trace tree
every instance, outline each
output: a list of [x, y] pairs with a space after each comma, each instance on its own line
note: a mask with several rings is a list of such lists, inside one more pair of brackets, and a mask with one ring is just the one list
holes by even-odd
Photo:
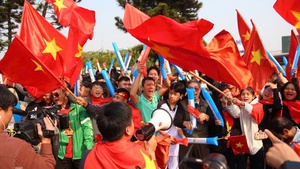
[[[154, 16], [159, 15], [163, 15], [173, 19], [181, 23], [198, 19], [197, 14], [198, 10], [202, 7], [202, 3], [197, 0], [182, 0], [178, 1], [170, 0], [118, 0], [116, 1], [120, 4], [118, 5], [124, 9], [127, 1], [129, 3], [151, 17]], [[117, 28], [125, 32], [127, 32], [123, 25], [123, 21], [119, 16], [115, 17], [116, 23], [114, 24], [118, 27]]]
[[23, 1], [19, 0], [1, 0], [0, 3], [0, 51], [5, 50], [7, 46], [9, 46], [12, 40], [14, 34], [15, 34], [21, 19], [21, 15], [22, 11], [21, 8], [23, 4]]
[[[24, 5], [24, 0], [0, 0], [0, 52], [6, 50], [7, 48], [10, 44], [12, 40], [14, 34], [16, 34], [18, 29], [21, 22], [23, 3]], [[50, 4], [46, 2], [41, 2], [39, 1], [36, 5], [35, 0], [26, 0], [30, 3], [39, 11], [40, 11], [42, 16], [45, 18], [54, 26], [59, 30], [63, 28], [58, 22], [55, 14], [51, 4]], [[81, 0], [75, 0], [73, 1], [77, 3], [83, 1]]]

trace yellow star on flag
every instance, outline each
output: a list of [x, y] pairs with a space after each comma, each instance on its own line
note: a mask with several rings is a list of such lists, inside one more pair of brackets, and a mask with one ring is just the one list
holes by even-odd
[[162, 47], [155, 44], [151, 42], [150, 38], [148, 38], [148, 41], [152, 44], [154, 45], [151, 47], [151, 48], [156, 51], [160, 51], [158, 52], [161, 56], [166, 57], [172, 58], [176, 59], [174, 58], [177, 58], [169, 53], [170, 49], [171, 48], [166, 47]]
[[33, 60], [32, 60], [37, 67], [36, 67], [34, 71], [43, 71], [44, 73], [44, 71], [41, 65], [35, 61]]
[[230, 131], [232, 127], [230, 126], [228, 121], [226, 121], [226, 122], [227, 131]]
[[291, 11], [294, 16], [297, 20], [298, 22], [294, 25], [296, 29], [300, 29], [300, 13], [295, 11]]
[[250, 38], [250, 33], [247, 31], [246, 33], [242, 35], [244, 37], [244, 41], [248, 41]]
[[59, 12], [60, 12], [62, 8], [68, 8], [63, 4], [64, 0], [57, 0], [53, 3], [57, 6]]
[[240, 142], [239, 141], [236, 145], [237, 148], [242, 148], [244, 145]]
[[256, 50], [258, 51], [252, 51], [253, 58], [252, 59], [250, 62], [256, 62], [259, 66], [260, 64], [261, 59], [262, 59], [265, 57], [261, 55], [260, 49]]
[[78, 58], [82, 56], [83, 47], [79, 44], [78, 45], [78, 53], [74, 54], [76, 55], [74, 56]]
[[46, 47], [42, 53], [49, 53], [53, 56], [54, 60], [56, 60], [57, 52], [61, 51], [62, 50], [59, 46], [58, 47], [56, 43], [55, 36], [49, 43], [48, 41], [44, 39], [45, 44], [46, 42]]
[[143, 169], [152, 169], [156, 168], [156, 166], [153, 160], [151, 159], [145, 154], [140, 150], [141, 153], [145, 161], [145, 168]]

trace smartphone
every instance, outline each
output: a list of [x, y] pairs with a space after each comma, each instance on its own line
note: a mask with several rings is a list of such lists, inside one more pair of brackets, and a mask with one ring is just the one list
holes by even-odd
[[254, 136], [254, 138], [257, 140], [261, 140], [269, 138], [268, 137], [266, 133], [264, 132], [256, 132]]

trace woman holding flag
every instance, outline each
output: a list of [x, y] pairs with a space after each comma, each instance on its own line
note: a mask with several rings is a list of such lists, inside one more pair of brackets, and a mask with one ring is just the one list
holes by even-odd
[[[234, 98], [227, 97], [228, 101], [227, 106], [229, 113], [235, 118], [240, 118], [240, 122], [242, 133], [245, 136], [238, 139], [246, 139], [244, 144], [239, 140], [238, 144], [231, 144], [234, 151], [236, 151], [243, 147], [243, 151], [239, 152], [240, 154], [236, 156], [236, 160], [237, 168], [242, 169], [246, 169], [247, 166], [248, 156], [250, 161], [250, 169], [256, 169], [260, 168], [261, 169], [265, 168], [264, 152], [262, 140], [258, 140], [254, 139], [254, 135], [259, 131], [258, 125], [261, 121], [264, 113], [262, 108], [262, 104], [257, 102], [258, 100], [255, 95], [254, 91], [250, 86], [245, 89], [241, 90], [241, 100]], [[234, 104], [238, 105], [241, 108], [237, 109], [234, 106]], [[229, 138], [229, 139], [232, 143], [234, 141]], [[247, 148], [244, 147], [249, 147]]]

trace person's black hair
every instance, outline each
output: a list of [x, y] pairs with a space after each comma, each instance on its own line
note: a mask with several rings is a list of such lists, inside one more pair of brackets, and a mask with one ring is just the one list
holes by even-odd
[[149, 67], [147, 70], [147, 75], [149, 75], [149, 72], [154, 69], [157, 73], [159, 76], [160, 74], [160, 69], [158, 67], [154, 65], [154, 66]]
[[102, 82], [94, 81], [91, 86], [91, 90], [93, 86], [97, 85], [101, 86], [103, 90], [103, 94], [102, 94], [104, 98], [107, 98], [111, 96], [107, 86], [105, 82]]
[[269, 126], [270, 126], [270, 130], [276, 134], [282, 134], [283, 136], [284, 132], [283, 130], [286, 129], [291, 130], [293, 127], [293, 123], [291, 121], [284, 117], [274, 117], [276, 118], [272, 119]]
[[282, 100], [286, 100], [286, 99], [284, 95], [284, 89], [290, 84], [291, 84], [295, 87], [296, 95], [295, 99], [293, 100], [299, 100], [300, 98], [299, 90], [299, 86], [298, 85], [294, 83], [289, 81], [290, 82], [285, 83], [283, 87], [282, 87], [280, 92], [282, 97]]
[[247, 88], [243, 89], [242, 89], [240, 93], [243, 93], [244, 89], [245, 90], [249, 91], [252, 95], [256, 97], [255, 93], [252, 87], [248, 86]]
[[115, 93], [118, 93], [123, 92], [127, 94], [129, 97], [130, 95], [130, 93], [127, 89], [123, 88], [119, 88], [115, 90]]
[[102, 136], [103, 140], [110, 142], [116, 141], [121, 139], [125, 132], [127, 127], [131, 125], [132, 117], [132, 111], [131, 109], [126, 103], [122, 102], [112, 102], [104, 106], [101, 112], [99, 112], [97, 119], [97, 125], [100, 132]]
[[83, 86], [87, 88], [91, 88], [92, 84], [91, 82], [84, 81], [83, 83], [82, 81], [82, 86]]
[[89, 74], [83, 74], [82, 77], [82, 82], [88, 81], [86, 82], [91, 82], [91, 79]]
[[130, 81], [130, 78], [126, 76], [122, 76], [118, 78], [117, 82], [126, 81]]
[[186, 90], [185, 85], [183, 83], [179, 82], [175, 82], [173, 83], [172, 83], [169, 89], [170, 90], [174, 90], [174, 91], [179, 93], [183, 95], [185, 94]]
[[18, 102], [16, 97], [13, 93], [8, 90], [6, 86], [1, 84], [0, 87], [0, 108], [4, 110], [5, 111], [7, 111], [10, 106], [15, 106], [17, 103]]
[[97, 80], [104, 79], [103, 75], [100, 73], [101, 74], [96, 74], [95, 77], [96, 82]]
[[144, 77], [142, 81], [142, 86], [144, 86], [145, 82], [148, 80], [153, 81], [155, 84], [155, 80], [151, 77]]

